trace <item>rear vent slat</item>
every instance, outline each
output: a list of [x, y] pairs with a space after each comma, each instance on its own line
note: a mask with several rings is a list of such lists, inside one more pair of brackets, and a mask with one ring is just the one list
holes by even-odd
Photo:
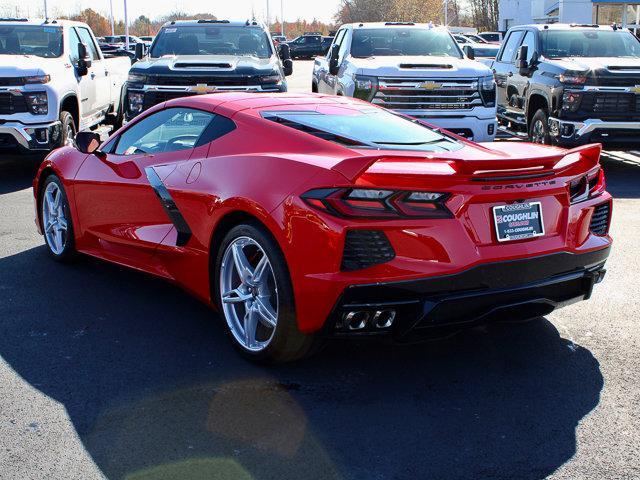
[[363, 269], [375, 265], [387, 262], [391, 260], [395, 257], [395, 253], [389, 241], [384, 232], [373, 230], [348, 230], [346, 236], [341, 269], [344, 271], [349, 271]]
[[610, 213], [611, 211], [609, 202], [601, 205], [596, 206], [593, 213], [590, 224], [590, 230], [593, 234], [602, 236], [607, 234], [610, 221]]

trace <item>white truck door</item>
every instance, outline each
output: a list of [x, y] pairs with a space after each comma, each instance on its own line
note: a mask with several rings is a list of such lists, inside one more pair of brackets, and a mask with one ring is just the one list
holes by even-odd
[[75, 74], [78, 85], [78, 89], [80, 112], [80, 125], [76, 126], [78, 131], [86, 127], [96, 113], [96, 84], [91, 78], [91, 67], [86, 75], [80, 76], [77, 69], [79, 57], [79, 51], [78, 44], [83, 43], [75, 27], [69, 29], [69, 38], [70, 58], [71, 62], [75, 69]]
[[93, 110], [95, 115], [100, 115], [109, 108], [111, 101], [110, 83], [106, 74], [105, 63], [92, 35], [88, 28], [84, 27], [76, 27], [79, 36], [82, 42], [86, 44], [88, 51], [92, 58], [92, 65], [89, 69], [89, 78], [95, 85], [95, 93]]

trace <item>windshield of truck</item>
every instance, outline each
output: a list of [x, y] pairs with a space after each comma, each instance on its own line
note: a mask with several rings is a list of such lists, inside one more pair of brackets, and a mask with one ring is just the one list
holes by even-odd
[[327, 114], [315, 111], [266, 111], [261, 114], [264, 118], [307, 133], [331, 142], [358, 148], [365, 148], [426, 151], [433, 152], [452, 151], [462, 148], [461, 144], [453, 139], [431, 129], [416, 120], [411, 120], [383, 109], [371, 109], [359, 111], [351, 111], [345, 114]]
[[375, 56], [446, 56], [462, 58], [462, 53], [456, 42], [445, 29], [417, 28], [413, 27], [405, 28], [389, 27], [391, 28], [367, 29], [354, 29], [351, 51], [351, 56], [358, 58], [365, 58]]
[[268, 36], [261, 27], [239, 26], [172, 26], [161, 29], [150, 51], [150, 56], [156, 58], [169, 55], [215, 55], [252, 56], [260, 58], [269, 58], [272, 52]]
[[62, 28], [53, 26], [28, 25], [8, 26], [0, 26], [0, 55], [31, 55], [46, 58], [54, 58], [59, 57], [63, 54], [62, 37]]
[[592, 30], [549, 30], [541, 32], [542, 54], [548, 58], [575, 57], [623, 57], [640, 58], [640, 42], [629, 31], [622, 31], [604, 30], [600, 31]]

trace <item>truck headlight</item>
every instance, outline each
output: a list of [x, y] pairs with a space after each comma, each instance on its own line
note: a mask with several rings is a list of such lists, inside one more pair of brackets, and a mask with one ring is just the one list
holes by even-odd
[[260, 76], [258, 79], [260, 83], [273, 84], [277, 84], [281, 83], [282, 79], [280, 75], [278, 74], [274, 74], [270, 75]]
[[35, 115], [44, 115], [48, 114], [48, 96], [46, 92], [25, 92], [24, 95], [25, 99], [29, 112]]
[[491, 76], [486, 76], [479, 79], [479, 86], [480, 92], [482, 99], [484, 105], [488, 107], [495, 107], [496, 103], [496, 86], [495, 81], [493, 75], [489, 75]]
[[354, 80], [355, 86], [354, 97], [357, 98], [368, 101], [371, 101], [378, 87], [378, 81], [376, 77], [360, 75], [355, 75]]
[[582, 97], [581, 93], [577, 92], [565, 91], [562, 97], [562, 110], [565, 111], [573, 112], [577, 111], [580, 105], [581, 97]]
[[145, 84], [147, 81], [147, 76], [145, 75], [133, 73], [129, 73], [127, 81], [131, 84]]
[[144, 96], [144, 92], [136, 92], [128, 91], [128, 105], [129, 105], [128, 109], [130, 113], [134, 114], [138, 114], [143, 111]]
[[28, 76], [24, 77], [24, 83], [27, 84], [44, 84], [49, 82], [51, 77], [48, 74], [46, 75]]

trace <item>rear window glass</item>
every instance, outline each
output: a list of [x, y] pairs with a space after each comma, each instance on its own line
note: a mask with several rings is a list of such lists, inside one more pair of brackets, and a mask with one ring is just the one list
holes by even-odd
[[434, 152], [458, 150], [462, 145], [455, 140], [431, 129], [416, 120], [411, 120], [391, 112], [384, 110], [373, 108], [366, 110], [358, 111], [354, 110], [347, 114], [326, 114], [313, 111], [273, 111], [261, 113], [264, 118], [339, 144], [360, 148], [390, 149], [403, 150], [414, 150]]

